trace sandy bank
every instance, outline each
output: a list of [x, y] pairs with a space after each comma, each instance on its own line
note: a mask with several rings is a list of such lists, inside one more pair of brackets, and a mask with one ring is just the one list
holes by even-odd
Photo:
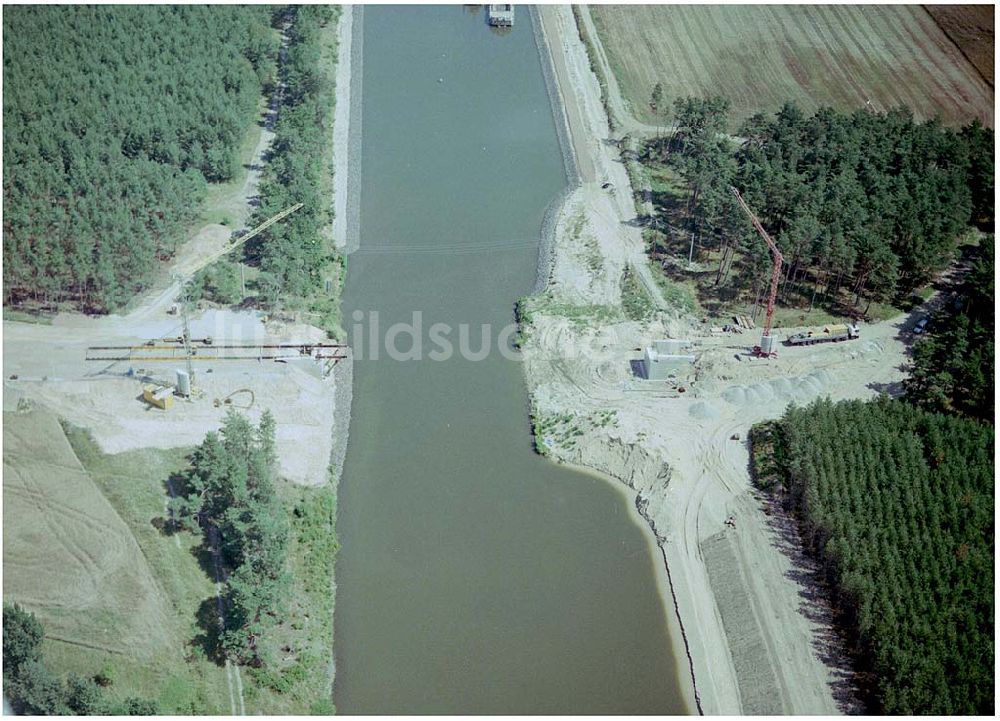
[[[540, 268], [535, 291], [553, 290], [581, 305], [604, 305], [620, 303], [620, 278], [627, 265], [646, 267], [641, 258], [642, 238], [634, 227], [631, 234], [622, 230], [621, 220], [634, 217], [627, 173], [621, 163], [615, 164], [606, 149], [611, 135], [607, 118], [600, 104], [600, 86], [585, 61], [585, 50], [576, 32], [570, 7], [538, 7], [535, 27], [543, 57], [543, 63], [564, 155], [573, 156], [567, 163], [568, 188], [549, 208], [544, 226]], [[681, 685], [690, 707], [703, 710], [691, 670], [689, 644], [681, 622], [667, 563], [656, 566], [656, 576], [668, 615], [668, 621], [681, 675]], [[539, 413], [537, 361], [551, 368], [552, 353], [540, 349], [535, 337], [526, 348], [526, 378], [533, 411]], [[623, 467], [581, 455], [573, 459], [551, 451], [552, 458], [618, 478], [634, 491], [630, 473], [621, 473]], [[634, 509], [650, 530], [652, 543], [662, 551], [662, 543], [654, 522], [649, 518], [641, 495], [633, 495]], [[631, 243], [621, 243], [618, 237], [624, 231]], [[659, 478], [659, 470], [651, 469], [649, 475]], [[575, 230], [585, 223], [582, 237]], [[610, 192], [600, 186], [611, 182]], [[683, 671], [684, 659], [688, 660], [688, 671]], [[600, 258], [599, 267], [595, 267], [594, 258]]]
[[[337, 31], [338, 52], [335, 83], [335, 103], [333, 133], [333, 160], [334, 176], [332, 205], [334, 209], [333, 236], [335, 246], [340, 253], [348, 254], [358, 248], [360, 194], [361, 96], [363, 26], [363, 6], [343, 5], [341, 11]], [[338, 483], [342, 473], [348, 443], [353, 387], [353, 356], [348, 348], [347, 358], [336, 365], [332, 374], [335, 388], [334, 395], [330, 473], [334, 483]]]
[[358, 239], [360, 189], [361, 107], [363, 28], [363, 6], [343, 5], [338, 23], [338, 53], [335, 81], [335, 104], [333, 126], [333, 159], [334, 175], [333, 198], [333, 235], [335, 246], [341, 253], [350, 253], [357, 249]]
[[[593, 469], [623, 481], [633, 495], [637, 509], [652, 530], [665, 560], [662, 588], [668, 609], [676, 611], [678, 659], [688, 659], [687, 678], [703, 714], [836, 713], [854, 709], [850, 673], [830, 624], [830, 613], [802, 559], [787, 551], [775, 519], [766, 515], [750, 484], [745, 436], [752, 423], [779, 416], [790, 402], [803, 403], [827, 395], [835, 399], [870, 397], [878, 385], [899, 382], [904, 354], [899, 319], [863, 328], [863, 339], [851, 343], [787, 350], [776, 361], [752, 362], [743, 355], [754, 339], [747, 336], [712, 336], [702, 324], [665, 304], [650, 273], [629, 181], [611, 138], [600, 90], [569, 7], [547, 6], [539, 11], [583, 180], [568, 196], [555, 215], [546, 300], [533, 310], [524, 356], [532, 410], [538, 416], [571, 414], [584, 435], [564, 446], [556, 439], [539, 439], [544, 453], [557, 460]], [[692, 339], [696, 363], [679, 369], [673, 381], [647, 382], [634, 377], [635, 349], [665, 337]], [[626, 321], [621, 311], [621, 279], [627, 267], [640, 278], [660, 311], [648, 322]], [[736, 529], [724, 524], [728, 516], [736, 516]]]

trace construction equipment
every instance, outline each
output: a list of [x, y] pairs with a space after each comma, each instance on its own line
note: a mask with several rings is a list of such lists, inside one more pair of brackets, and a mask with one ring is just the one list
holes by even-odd
[[[237, 238], [221, 250], [204, 259], [184, 276], [179, 276], [175, 279], [180, 283], [180, 308], [182, 316], [183, 331], [182, 340], [185, 350], [185, 358], [186, 370], [191, 386], [194, 385], [195, 375], [191, 360], [194, 354], [191, 347], [189, 316], [189, 298], [187, 298], [189, 284], [193, 276], [209, 265], [230, 252], [243, 245], [248, 241], [284, 218], [301, 208], [305, 205], [301, 202], [293, 205], [268, 219], [253, 229]], [[206, 345], [211, 344], [211, 338], [204, 340]], [[191, 395], [189, 391], [184, 397], [190, 399]]]
[[[141, 364], [163, 362], [178, 364], [186, 360], [190, 368], [194, 361], [230, 361], [259, 362], [267, 360], [282, 362], [301, 359], [310, 359], [323, 365], [324, 373], [328, 374], [335, 363], [346, 358], [346, 345], [333, 343], [277, 344], [223, 344], [203, 345], [194, 349], [175, 344], [165, 344], [161, 341], [152, 345], [145, 343], [129, 346], [90, 346], [84, 360], [104, 362], [125, 362], [138, 365], [139, 371], [129, 369], [128, 376], [154, 382], [143, 386], [143, 400], [152, 406], [165, 410], [170, 410], [175, 395], [189, 400], [204, 395], [203, 390], [192, 385], [189, 372], [176, 368], [176, 382], [173, 386], [159, 379], [148, 377]], [[251, 389], [238, 389], [222, 399], [213, 399], [216, 407], [229, 406], [246, 410], [253, 406], [256, 397]], [[247, 394], [249, 399], [238, 399], [237, 394]]]
[[[303, 207], [304, 203], [297, 203], [273, 216], [251, 230], [237, 237], [220, 250], [201, 260], [194, 266], [173, 275], [173, 279], [180, 289], [180, 296], [167, 312], [171, 314], [181, 314], [182, 332], [181, 336], [150, 340], [140, 345], [128, 346], [92, 346], [87, 349], [86, 361], [165, 362], [184, 363], [186, 370], [177, 370], [177, 387], [164, 384], [143, 386], [143, 398], [152, 405], [166, 410], [172, 403], [173, 393], [189, 400], [201, 394], [195, 383], [194, 361], [255, 361], [272, 360], [281, 361], [293, 358], [310, 357], [318, 361], [327, 361], [326, 367], [346, 357], [343, 344], [312, 343], [306, 344], [228, 344], [208, 336], [199, 339], [191, 338], [189, 311], [192, 299], [188, 298], [191, 279], [203, 269]], [[254, 402], [253, 393], [247, 389], [242, 389], [217, 402], [224, 405], [234, 405], [232, 400], [235, 393], [250, 392], [250, 404]]]
[[307, 357], [316, 360], [342, 360], [346, 358], [344, 351], [347, 345], [332, 343], [288, 343], [284, 344], [217, 344], [194, 349], [188, 354], [185, 348], [173, 345], [93, 346], [87, 348], [86, 361], [171, 362], [178, 362], [186, 357], [193, 361], [240, 361], [287, 360]]
[[243, 245], [251, 239], [270, 227], [303, 207], [304, 203], [299, 202], [276, 214], [251, 230], [239, 236], [224, 248], [199, 262], [194, 268], [187, 273], [187, 277], [191, 277], [198, 272], [233, 250]]
[[813, 345], [818, 343], [835, 342], [859, 338], [861, 333], [857, 324], [838, 324], [825, 326], [820, 330], [811, 330], [790, 336], [786, 341], [787, 345], [795, 346], [802, 345]]
[[730, 190], [736, 198], [742, 209], [746, 212], [755, 228], [767, 244], [771, 252], [773, 260], [773, 269], [766, 312], [766, 318], [760, 345], [753, 347], [752, 356], [763, 358], [777, 357], [777, 353], [773, 350], [774, 340], [771, 335], [774, 308], [783, 260], [782, 255], [776, 244], [766, 231], [759, 220], [743, 199], [740, 193], [735, 187], [731, 186]]
[[[173, 401], [173, 393], [189, 400], [200, 393], [194, 384], [194, 360], [282, 360], [290, 353], [313, 356], [318, 360], [329, 359], [335, 362], [346, 357], [337, 351], [327, 356], [321, 348], [344, 348], [333, 344], [283, 345], [217, 345], [211, 336], [196, 339], [192, 338], [189, 311], [190, 301], [188, 297], [191, 279], [200, 271], [303, 207], [303, 203], [296, 203], [266, 220], [255, 228], [239, 236], [220, 250], [201, 260], [194, 266], [174, 274], [173, 279], [180, 290], [180, 296], [167, 312], [173, 315], [180, 312], [182, 327], [181, 336], [148, 341], [138, 346], [92, 346], [88, 348], [86, 361], [153, 361], [184, 362], [186, 371], [177, 370], [177, 388], [164, 385], [143, 387], [143, 398], [152, 405], [166, 410]], [[192, 343], [200, 343], [200, 352], [210, 349], [213, 353], [202, 355], [192, 347]], [[263, 349], [287, 349], [283, 354], [267, 352]], [[218, 349], [236, 349], [235, 352], [221, 353]]]
[[[249, 410], [253, 405], [255, 401], [255, 394], [251, 389], [245, 388], [234, 391], [221, 399], [216, 398], [213, 403], [215, 407], [230, 406], [244, 410]], [[250, 399], [241, 404], [235, 402], [234, 397], [240, 394], [248, 394]]]
[[143, 385], [143, 400], [150, 405], [164, 410], [168, 410], [172, 407], [173, 401], [174, 388], [169, 386], [160, 386], [152, 384]]

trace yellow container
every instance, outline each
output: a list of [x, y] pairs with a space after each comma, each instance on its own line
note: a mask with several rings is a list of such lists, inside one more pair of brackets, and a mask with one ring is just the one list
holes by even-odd
[[166, 386], [147, 385], [143, 387], [143, 399], [152, 406], [165, 410], [171, 409], [173, 402], [173, 388]]

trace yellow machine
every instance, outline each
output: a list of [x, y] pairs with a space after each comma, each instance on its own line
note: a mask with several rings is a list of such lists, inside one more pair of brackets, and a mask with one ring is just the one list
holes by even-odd
[[151, 384], [143, 386], [143, 399], [150, 405], [164, 410], [168, 410], [172, 407], [173, 403], [174, 388], [169, 386], [161, 386]]

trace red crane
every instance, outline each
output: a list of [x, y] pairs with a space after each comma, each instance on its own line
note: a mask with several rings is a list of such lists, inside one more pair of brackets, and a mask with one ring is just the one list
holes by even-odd
[[744, 200], [738, 190], [731, 185], [730, 189], [742, 208], [746, 212], [755, 228], [767, 244], [773, 257], [773, 269], [766, 313], [766, 318], [760, 345], [754, 347], [752, 352], [755, 357], [777, 357], [777, 352], [773, 350], [773, 340], [771, 333], [773, 315], [783, 258], [781, 253], [776, 244], [766, 231], [759, 220]]

